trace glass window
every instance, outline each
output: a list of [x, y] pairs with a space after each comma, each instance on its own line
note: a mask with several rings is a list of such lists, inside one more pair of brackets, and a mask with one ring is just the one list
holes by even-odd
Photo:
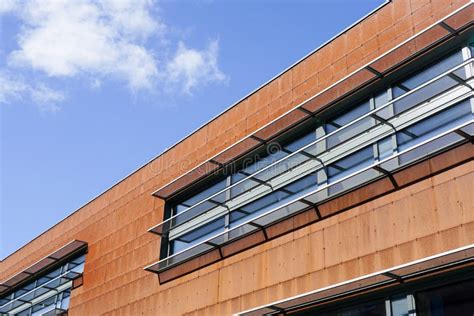
[[[188, 199], [184, 201], [179, 204], [175, 211], [177, 213], [179, 213], [183, 211], [193, 205], [218, 192], [224, 189], [227, 185], [227, 181], [228, 180], [224, 179], [218, 182], [210, 187], [200, 192]], [[204, 208], [204, 210], [208, 210], [206, 209]]]
[[417, 293], [415, 296], [416, 304], [416, 311], [418, 316], [448, 316], [452, 315], [461, 316], [472, 316], [474, 312], [474, 280], [465, 281], [465, 282]]
[[339, 160], [329, 165], [327, 171], [328, 169], [329, 183], [333, 182], [341, 178], [354, 172], [355, 170], [360, 169], [373, 163], [374, 159], [373, 154], [373, 150], [372, 146], [368, 146]]
[[452, 68], [453, 68], [457, 65], [462, 63], [463, 61], [461, 50], [459, 50], [454, 53], [450, 55], [431, 65], [425, 69], [418, 72], [402, 82], [403, 86], [409, 88], [410, 90], [428, 81]]
[[213, 235], [224, 230], [225, 224], [225, 218], [222, 216], [206, 224], [198, 226], [198, 227], [190, 232], [183, 235], [176, 239], [180, 243], [173, 243], [173, 250], [172, 248], [173, 253], [179, 252], [185, 248], [189, 247], [209, 238]]
[[[326, 123], [326, 133], [328, 134], [337, 130], [343, 126], [347, 125], [357, 118], [359, 118], [370, 111], [370, 102], [366, 101], [345, 113], [331, 120]], [[349, 127], [342, 129], [338, 132], [332, 135], [327, 138], [327, 147], [330, 148], [334, 147], [354, 136], [364, 131], [369, 128], [373, 125], [372, 119], [367, 118], [359, 121], [353, 124]]]
[[[288, 154], [281, 151], [280, 146], [278, 143], [273, 143], [267, 147], [267, 150], [271, 152], [266, 156], [262, 158], [261, 158], [254, 162], [245, 166], [241, 171], [247, 173], [247, 174], [251, 174], [261, 169], [282, 158]], [[275, 152], [272, 151], [275, 150]]]
[[[434, 97], [450, 89], [458, 84], [456, 81], [448, 77], [443, 77], [416, 91], [407, 96], [402, 98], [398, 101], [394, 102], [395, 113], [401, 113], [412, 108], [417, 105], [421, 103], [425, 102]], [[401, 95], [406, 93], [406, 91], [398, 86], [395, 86], [393, 90], [395, 98]]]
[[472, 119], [470, 100], [468, 99], [444, 110], [419, 122], [408, 127], [397, 133], [397, 142], [399, 146], [399, 150], [403, 150], [409, 147], [419, 143], [433, 136], [456, 126], [471, 119]]
[[[389, 159], [381, 167], [388, 171], [393, 171], [405, 164], [444, 148], [463, 139], [460, 135], [430, 142], [431, 149], [420, 148], [395, 156], [399, 152], [410, 148], [472, 118], [472, 108], [468, 100], [450, 106], [460, 95], [451, 94], [448, 90], [460, 85], [458, 81], [446, 75], [419, 90], [414, 89], [463, 62], [461, 49], [397, 82], [389, 83], [378, 91], [373, 92], [362, 102], [353, 103], [343, 111], [328, 113], [323, 117], [314, 120], [311, 127], [306, 126], [304, 131], [296, 130], [294, 135], [285, 135], [282, 144], [275, 142], [267, 146], [267, 152], [259, 155], [253, 154], [230, 174], [218, 179], [216, 183], [199, 191], [193, 196], [172, 205], [176, 217], [161, 227], [169, 234], [167, 253], [173, 254], [229, 229], [234, 236], [240, 232], [236, 227], [267, 212], [273, 212], [259, 219], [262, 223], [268, 218], [267, 224], [289, 215], [282, 206], [305, 195], [306, 203], [300, 210], [307, 206], [308, 201], [318, 203], [386, 175], [376, 168], [360, 171], [378, 161]], [[386, 105], [394, 97], [402, 97], [393, 104]], [[302, 150], [307, 145], [317, 140], [321, 141]], [[374, 115], [366, 115], [374, 109], [378, 109]], [[318, 187], [318, 183], [321, 190], [314, 192]], [[220, 191], [218, 195], [210, 197]]]
[[301, 313], [297, 313], [298, 316], [360, 316], [383, 316], [387, 315], [384, 300], [378, 300], [378, 301], [361, 304], [349, 307], [340, 307], [330, 311], [318, 312], [317, 309], [308, 311]]
[[377, 142], [378, 158], [378, 160], [382, 160], [392, 155], [393, 153], [393, 147], [392, 143], [393, 143], [393, 136], [389, 136], [382, 139]]
[[[36, 280], [31, 281], [15, 292], [15, 295], [10, 295], [0, 298], [0, 315], [11, 314], [11, 310], [15, 310], [15, 315], [41, 315], [60, 306], [65, 310], [68, 308], [70, 291], [72, 284], [71, 277], [74, 277], [83, 272], [83, 264], [85, 260], [85, 256], [81, 255], [64, 264], [46, 275]], [[33, 304], [28, 303], [33, 301]], [[71, 272], [73, 270], [76, 272]]]
[[394, 316], [409, 316], [411, 308], [409, 300], [409, 296], [405, 295], [398, 295], [400, 296], [396, 296], [391, 299], [391, 315]]
[[[250, 190], [251, 189], [259, 185], [259, 182], [258, 182], [253, 179], [249, 178], [232, 187], [230, 191], [231, 193], [231, 197], [235, 197]], [[236, 173], [231, 176], [231, 180], [232, 184], [234, 184], [248, 177], [248, 176], [238, 172], [239, 173]]]
[[[394, 85], [392, 89], [393, 97], [396, 98], [421, 85], [461, 63], [462, 63], [463, 59], [461, 51], [460, 50], [455, 53], [428, 67], [424, 70], [417, 73], [409, 77], [409, 78]], [[448, 77], [443, 77], [406, 97], [394, 103], [396, 113], [400, 113], [410, 108], [435, 96], [436, 95], [453, 87], [457, 82]]]
[[312, 131], [310, 132], [304, 136], [297, 139], [284, 146], [285, 149], [292, 152], [296, 151], [301, 148], [315, 141], [316, 141], [316, 131]]

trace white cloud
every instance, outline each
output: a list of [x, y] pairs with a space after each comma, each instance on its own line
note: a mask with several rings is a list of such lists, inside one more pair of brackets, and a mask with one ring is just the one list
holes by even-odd
[[0, 72], [0, 103], [9, 103], [10, 100], [15, 100], [20, 99], [23, 93], [28, 90], [28, 86], [24, 83], [20, 81], [10, 78], [6, 75]]
[[216, 39], [210, 43], [206, 50], [202, 50], [190, 49], [186, 47], [184, 43], [180, 42], [176, 54], [167, 66], [167, 70], [170, 80], [174, 82], [183, 82], [183, 91], [189, 94], [193, 88], [199, 85], [204, 85], [213, 82], [225, 81], [228, 78], [220, 71], [217, 63], [219, 43]]
[[[34, 0], [26, 3], [21, 11], [20, 16], [24, 24], [24, 28], [18, 39], [19, 49], [12, 52], [9, 57], [9, 64], [13, 66], [26, 67], [41, 71], [52, 77], [70, 77], [82, 75], [105, 77], [110, 76], [126, 81], [131, 89], [149, 88], [158, 74], [156, 62], [151, 52], [139, 43], [138, 39], [146, 39], [161, 27], [150, 15], [151, 5], [150, 1], [105, 1], [100, 4], [90, 1], [68, 1], [64, 0], [46, 1]], [[127, 12], [133, 12], [128, 20], [125, 16]]]
[[[201, 86], [226, 80], [226, 76], [218, 68], [218, 42], [214, 41], [204, 50], [193, 49], [180, 42], [176, 54], [169, 53], [168, 46], [161, 49], [159, 43], [170, 43], [167, 27], [162, 21], [155, 2], [151, 0], [84, 0], [80, 1], [58, 0], [0, 0], [0, 14], [15, 14], [20, 22], [19, 33], [15, 35], [18, 47], [8, 53], [6, 68], [10, 74], [24, 70], [31, 74], [46, 75], [51, 79], [59, 82], [66, 78], [84, 79], [92, 89], [101, 89], [103, 83], [110, 79], [122, 82], [133, 92], [141, 90], [158, 91], [162, 88], [173, 93], [189, 93]], [[12, 94], [29, 93], [30, 98], [44, 104], [46, 99], [59, 103], [63, 94], [44, 85], [34, 87], [35, 95], [27, 88], [10, 89], [9, 101]], [[17, 77], [14, 81], [20, 85], [25, 83]]]
[[28, 83], [21, 79], [15, 78], [11, 75], [2, 72], [0, 75], [0, 103], [10, 103], [20, 101], [25, 101], [35, 103], [42, 111], [51, 112], [55, 112], [60, 109], [58, 104], [65, 100], [65, 96], [63, 92], [52, 89], [41, 83], [33, 85]]
[[39, 105], [42, 110], [50, 112], [55, 112], [60, 109], [57, 104], [64, 101], [65, 97], [63, 93], [59, 91], [54, 90], [42, 84], [40, 84], [34, 88], [30, 88], [30, 93], [32, 101], [36, 104]]
[[4, 0], [0, 1], [0, 14], [10, 12], [16, 10], [18, 4], [17, 1], [13, 0]]

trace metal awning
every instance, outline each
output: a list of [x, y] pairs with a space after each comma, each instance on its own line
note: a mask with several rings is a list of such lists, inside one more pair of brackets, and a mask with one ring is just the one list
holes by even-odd
[[190, 185], [200, 180], [219, 169], [224, 167], [254, 149], [264, 144], [281, 133], [311, 117], [323, 108], [386, 75], [408, 60], [423, 53], [447, 38], [457, 35], [459, 32], [473, 24], [474, 6], [471, 2], [451, 13], [445, 18], [396, 46], [384, 54], [322, 91], [308, 99], [289, 111], [212, 157], [191, 170], [155, 191], [153, 195], [164, 199], [168, 199]]
[[474, 244], [470, 245], [404, 264], [336, 284], [268, 304], [235, 314], [242, 316], [271, 315], [283, 314], [309, 307], [316, 304], [326, 302], [346, 296], [361, 293], [379, 288], [383, 286], [394, 285], [429, 274], [437, 272], [457, 266], [471, 264], [474, 262]]

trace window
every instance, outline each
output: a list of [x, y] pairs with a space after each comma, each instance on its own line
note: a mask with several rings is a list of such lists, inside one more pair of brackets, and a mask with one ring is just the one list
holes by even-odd
[[449, 286], [439, 288], [426, 291], [420, 292], [415, 295], [416, 299], [416, 305], [417, 315], [426, 316], [448, 315], [465, 316], [472, 316], [474, 312], [474, 281], [471, 280]]
[[[400, 292], [385, 298], [366, 299], [366, 303], [344, 303], [343, 301], [328, 307], [319, 307], [311, 308], [302, 312], [296, 312], [295, 315], [300, 316], [307, 316], [311, 315], [320, 316], [418, 316], [442, 316], [440, 315], [472, 316], [474, 309], [474, 280], [461, 281], [460, 283], [450, 284], [437, 288], [425, 290], [415, 290], [412, 292]], [[383, 294], [376, 294], [373, 295], [380, 296]]]
[[407, 164], [448, 146], [466, 141], [466, 134], [472, 135], [473, 105], [470, 71], [472, 61], [469, 48], [465, 47], [411, 75], [378, 91], [359, 102], [351, 104], [331, 115], [326, 114], [295, 136], [289, 136], [267, 145], [266, 151], [245, 159], [229, 173], [219, 178], [193, 195], [167, 202], [171, 210], [171, 217], [150, 229], [162, 235], [167, 251], [162, 253], [158, 268], [163, 269], [257, 230], [262, 227], [309, 208], [314, 205], [384, 176]]
[[5, 296], [0, 297], [0, 315], [14, 315], [29, 316], [44, 315], [51, 311], [51, 315], [59, 315], [68, 310], [70, 293], [72, 286], [73, 280], [81, 276], [84, 268], [85, 255], [81, 255], [63, 264], [59, 267], [47, 273], [23, 286], [12, 293]]

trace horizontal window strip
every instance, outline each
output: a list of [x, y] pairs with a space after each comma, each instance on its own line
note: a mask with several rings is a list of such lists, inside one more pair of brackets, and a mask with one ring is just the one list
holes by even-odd
[[54, 304], [45, 304], [46, 301], [64, 292], [70, 291], [73, 286], [74, 280], [81, 277], [84, 267], [85, 255], [82, 255], [65, 262], [54, 270], [46, 274], [38, 275], [36, 279], [31, 280], [27, 283], [10, 294], [1, 297], [0, 310], [0, 314], [17, 314], [27, 310], [32, 307], [41, 309], [46, 308], [54, 308]]
[[[471, 58], [392, 100], [363, 115], [334, 131], [292, 152], [288, 155], [274, 162], [236, 182], [224, 188], [155, 226], [148, 231], [161, 235], [165, 234], [185, 224], [190, 227], [195, 227], [200, 220], [198, 218], [209, 220], [227, 212], [238, 211], [239, 206], [249, 202], [249, 193], [253, 194], [255, 198], [269, 193], [280, 188], [289, 183], [296, 177], [302, 177], [340, 159], [341, 157], [357, 150], [413, 123], [443, 108], [443, 104], [448, 102], [440, 102], [441, 106], [433, 107], [433, 102], [424, 105], [424, 114], [415, 110], [423, 104], [416, 104], [405, 109], [403, 113], [390, 113], [386, 111], [391, 107], [410, 97], [442, 79], [447, 78], [461, 70], [467, 65], [472, 64], [473, 59]], [[248, 186], [238, 196], [220, 201], [220, 205], [215, 205], [210, 211], [202, 212], [201, 205], [221, 196], [232, 189], [239, 186]], [[333, 138], [344, 138], [346, 130], [357, 133], [344, 139], [336, 146], [319, 153], [317, 151], [318, 146]], [[460, 82], [454, 82], [454, 87], [463, 87], [454, 93], [447, 92], [449, 98], [455, 99], [462, 94], [471, 91], [462, 77]], [[282, 174], [286, 174], [287, 181], [280, 180], [283, 176], [264, 179], [265, 173], [270, 173], [275, 169], [283, 170]], [[368, 122], [371, 128], [354, 131], [350, 129], [361, 124], [366, 126]], [[372, 137], [368, 136], [370, 130]], [[372, 120], [376, 123], [371, 125]]]
[[[466, 142], [471, 142], [474, 136], [474, 120], [471, 115], [471, 119], [444, 132], [434, 136], [382, 160], [376, 162], [340, 179], [322, 186], [317, 189], [274, 209], [268, 211], [231, 229], [211, 237], [199, 243], [148, 266], [144, 269], [152, 272], [159, 273], [180, 264], [185, 264], [193, 258], [213, 253], [222, 259], [223, 255], [223, 248], [237, 241], [246, 238], [250, 246], [268, 237], [267, 227], [276, 222], [290, 216], [294, 216], [309, 209], [314, 209], [315, 216], [321, 216], [316, 211], [319, 204], [324, 202], [326, 195], [321, 193], [336, 186], [342, 186], [344, 191], [349, 190], [384, 177], [389, 177], [405, 167], [415, 163], [419, 160], [431, 156], [444, 149]], [[201, 260], [206, 260], [205, 256]]]

